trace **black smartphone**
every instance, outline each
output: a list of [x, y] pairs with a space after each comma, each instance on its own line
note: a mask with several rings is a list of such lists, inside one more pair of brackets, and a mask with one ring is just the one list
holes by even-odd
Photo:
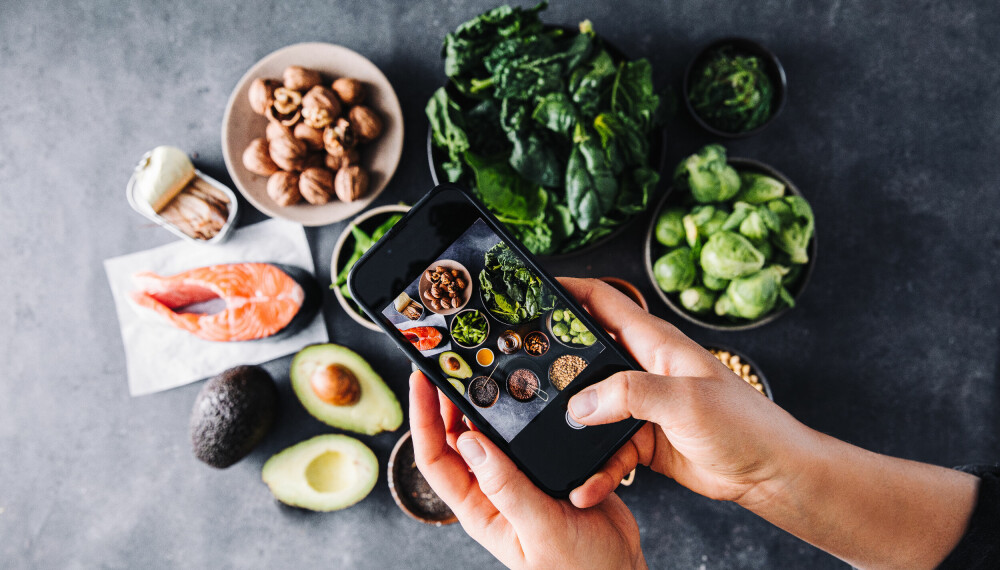
[[583, 388], [620, 371], [641, 367], [609, 336], [477, 199], [458, 187], [441, 184], [424, 197], [356, 263], [347, 281], [352, 297], [373, 320], [390, 335], [404, 354], [484, 433], [506, 453], [537, 486], [553, 496], [564, 497], [595, 472], [636, 432], [643, 422], [631, 419], [608, 425], [584, 427], [573, 421], [567, 410], [568, 398]]

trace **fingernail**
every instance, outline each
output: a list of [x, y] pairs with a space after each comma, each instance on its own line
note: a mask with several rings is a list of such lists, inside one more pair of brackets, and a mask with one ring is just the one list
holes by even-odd
[[466, 463], [473, 467], [480, 465], [485, 461], [486, 457], [485, 451], [478, 441], [474, 438], [467, 438], [458, 442], [458, 447], [461, 454]]
[[569, 402], [569, 406], [573, 416], [579, 420], [593, 413], [597, 409], [598, 401], [596, 391], [592, 390], [587, 390], [573, 397]]

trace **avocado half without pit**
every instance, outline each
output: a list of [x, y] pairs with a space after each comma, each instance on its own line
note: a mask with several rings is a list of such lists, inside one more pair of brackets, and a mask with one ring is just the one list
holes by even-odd
[[393, 393], [364, 358], [346, 347], [334, 344], [319, 344], [306, 347], [293, 358], [290, 375], [293, 390], [307, 411], [313, 416], [327, 425], [369, 435], [398, 429], [403, 419], [401, 406]]
[[288, 505], [315, 511], [334, 511], [348, 507], [365, 498], [374, 487], [378, 476], [378, 461], [373, 452], [361, 442], [346, 435], [329, 434], [317, 436], [292, 446], [271, 457], [265, 464], [262, 471], [262, 478], [276, 499]]
[[227, 370], [207, 381], [200, 391], [194, 403], [189, 425], [191, 441], [195, 457], [214, 468], [226, 468], [241, 460], [263, 439], [270, 430], [277, 414], [278, 393], [270, 373], [258, 366], [238, 366]]

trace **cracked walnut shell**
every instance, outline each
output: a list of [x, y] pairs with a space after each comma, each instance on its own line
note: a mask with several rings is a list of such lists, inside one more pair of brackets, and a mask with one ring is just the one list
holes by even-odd
[[302, 99], [302, 112], [304, 121], [310, 126], [317, 129], [323, 129], [341, 114], [341, 105], [335, 94], [328, 88], [321, 86], [314, 86]]
[[292, 172], [279, 171], [275, 173], [268, 179], [267, 186], [267, 194], [276, 203], [280, 206], [284, 207], [296, 204], [300, 201], [301, 197], [298, 184], [299, 180], [299, 174]]
[[311, 204], [318, 205], [326, 204], [333, 198], [334, 192], [334, 173], [326, 168], [318, 167], [304, 169], [299, 178], [299, 189], [300, 193], [305, 200]]

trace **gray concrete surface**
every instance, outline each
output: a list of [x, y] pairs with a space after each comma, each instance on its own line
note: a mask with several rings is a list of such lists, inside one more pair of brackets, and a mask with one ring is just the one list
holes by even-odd
[[[301, 40], [338, 42], [364, 53], [385, 71], [400, 95], [407, 123], [406, 149], [397, 175], [378, 203], [415, 200], [431, 186], [424, 153], [424, 102], [444, 76], [437, 51], [443, 34], [495, 2], [310, 1], [201, 3], [181, 2], [2, 2], [0, 13], [0, 340], [0, 566], [17, 568], [416, 567], [492, 567], [497, 563], [456, 526], [435, 530], [408, 519], [394, 506], [383, 477], [367, 500], [342, 513], [312, 514], [278, 507], [259, 478], [261, 465], [274, 451], [329, 429], [304, 413], [287, 386], [288, 357], [266, 366], [280, 380], [283, 414], [277, 428], [250, 457], [227, 471], [214, 471], [194, 460], [187, 443], [187, 418], [199, 384], [135, 400], [127, 395], [122, 349], [101, 259], [171, 241], [128, 208], [122, 189], [140, 153], [159, 144], [174, 144], [198, 154], [197, 166], [228, 181], [221, 156], [220, 123], [228, 94], [244, 71], [269, 51]], [[701, 342], [721, 341], [747, 351], [767, 371], [778, 402], [810, 426], [876, 451], [946, 465], [1000, 460], [998, 271], [1000, 267], [1000, 95], [1000, 9], [986, 1], [793, 3], [653, 2], [622, 0], [614, 2], [556, 2], [545, 18], [568, 25], [584, 18], [630, 55], [650, 57], [658, 83], [674, 86], [697, 47], [718, 36], [739, 33], [760, 39], [780, 54], [790, 78], [789, 104], [776, 124], [757, 137], [731, 144], [731, 153], [769, 162], [796, 181], [816, 210], [820, 253], [813, 279], [797, 310], [764, 329], [736, 334], [710, 333], [679, 322], [654, 296], [640, 266], [645, 217], [595, 256], [549, 264], [558, 275], [620, 275], [640, 285], [657, 314], [670, 319]], [[730, 504], [708, 501], [644, 470], [634, 486], [621, 492], [640, 522], [647, 559], [660, 568], [842, 567], [841, 563]], [[325, 312], [332, 337], [373, 359], [400, 398], [405, 398], [408, 366], [384, 338], [354, 325], [329, 297]], [[682, 111], [669, 133], [671, 163], [709, 140]], [[326, 276], [339, 225], [308, 230], [320, 277]], [[384, 465], [396, 433], [364, 438]]]

